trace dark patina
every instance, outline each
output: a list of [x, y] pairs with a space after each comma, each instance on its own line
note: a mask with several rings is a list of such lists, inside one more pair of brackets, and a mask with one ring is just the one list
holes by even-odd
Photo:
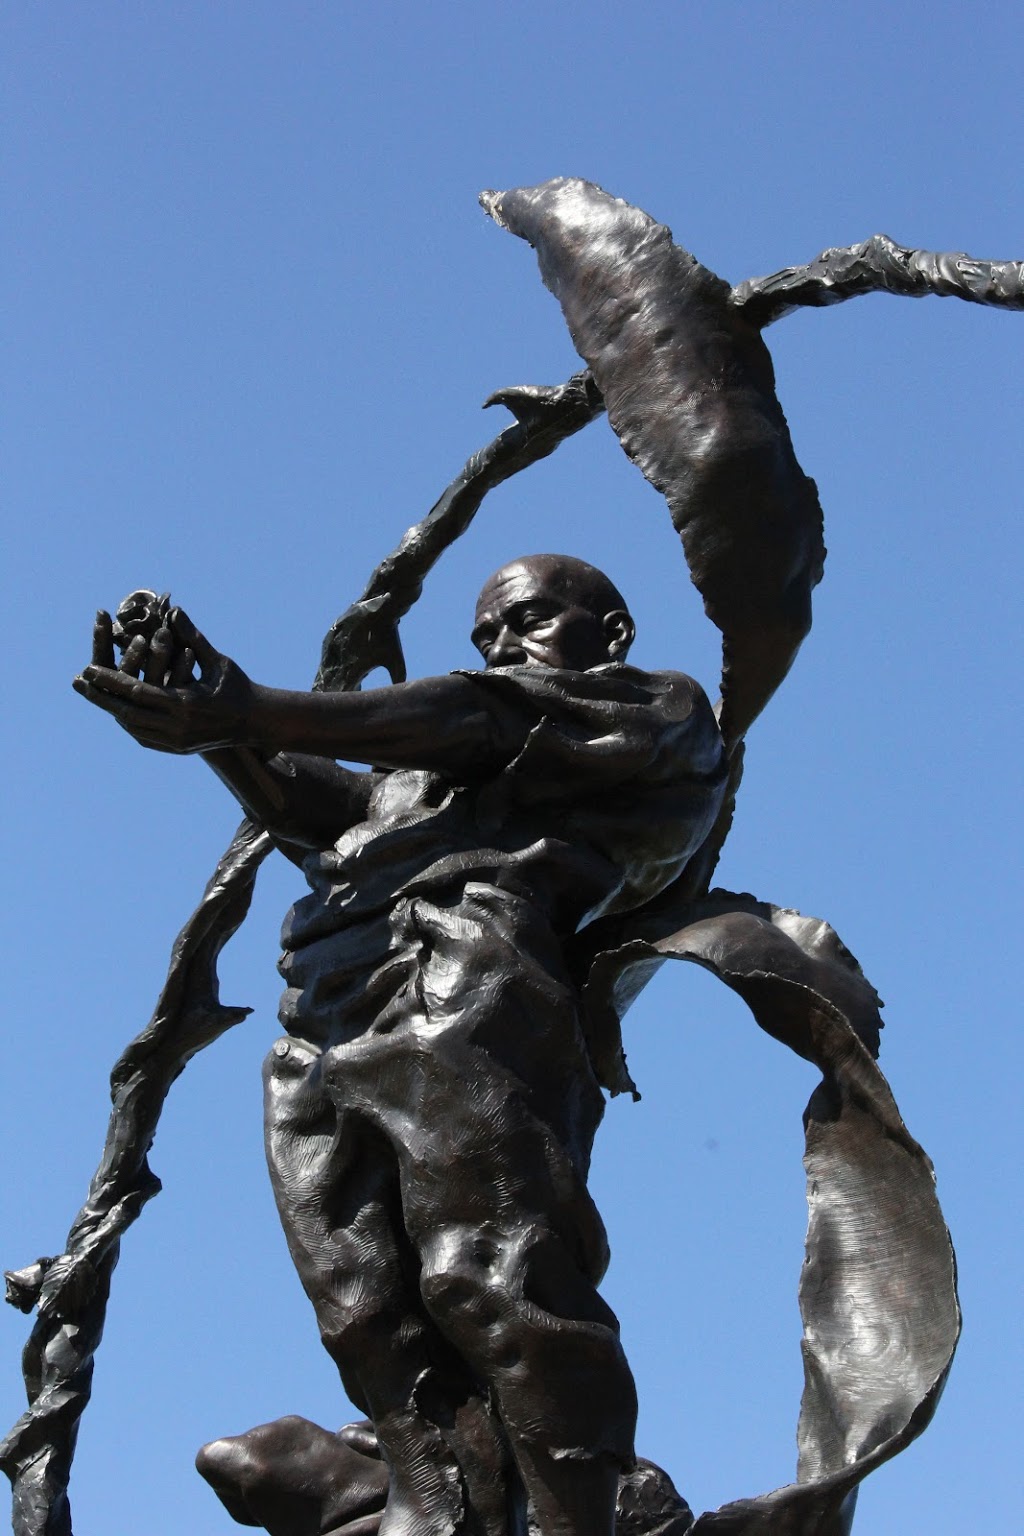
[[[70, 1534], [67, 1482], [121, 1236], [159, 1186], [146, 1161], [165, 1094], [189, 1058], [247, 1013], [219, 1003], [216, 956], [245, 916], [259, 863], [274, 847], [302, 868], [310, 889], [284, 924], [282, 1027], [266, 1066], [266, 1141], [274, 1189], [293, 1259], [347, 1393], [366, 1418], [335, 1433], [294, 1416], [203, 1447], [197, 1464], [235, 1520], [284, 1536], [513, 1536], [530, 1526], [543, 1536], [844, 1535], [861, 1479], [925, 1428], [945, 1381], [959, 1330], [953, 1259], [926, 1155], [908, 1133], [877, 1065], [879, 1000], [854, 959], [826, 922], [710, 886], [741, 780], [744, 736], [785, 676], [807, 631], [825, 556], [817, 490], [797, 464], [761, 330], [796, 305], [827, 305], [869, 290], [948, 294], [1008, 308], [1024, 308], [1021, 266], [910, 250], [882, 237], [733, 289], [675, 244], [665, 226], [585, 181], [562, 180], [481, 199], [495, 221], [532, 244], [588, 370], [560, 386], [499, 391], [516, 421], [473, 459], [329, 631], [312, 691], [258, 686], [163, 596], [138, 591], [95, 623], [92, 660], [74, 686], [147, 748], [203, 756], [246, 815], [180, 937], [152, 1021], [114, 1066], [112, 1127], [98, 1172], [61, 1255], [8, 1274], [9, 1301], [38, 1315], [24, 1358], [30, 1406], [0, 1450], [14, 1487], [16, 1536]], [[806, 1376], [796, 1481], [696, 1518], [661, 1469], [635, 1457], [636, 1395], [614, 1316], [598, 1292], [609, 1250], [586, 1180], [605, 1092], [631, 1091], [620, 1020], [645, 980], [668, 957], [699, 962], [744, 998], [759, 1026], [822, 1070], [805, 1117], [810, 1222], [801, 1291]], [[408, 682], [397, 629], [433, 563], [473, 517], [488, 489], [546, 455], [604, 410], [625, 451], [666, 498], [694, 582], [723, 638], [722, 696], [716, 708], [685, 673], [638, 671], [626, 660], [634, 625], [608, 577], [570, 556], [530, 555], [503, 567], [482, 590], [472, 630], [483, 668]], [[379, 665], [393, 686], [358, 691]]]

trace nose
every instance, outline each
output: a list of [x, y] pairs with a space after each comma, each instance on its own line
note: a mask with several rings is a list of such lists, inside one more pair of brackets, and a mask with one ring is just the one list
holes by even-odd
[[527, 658], [520, 639], [508, 625], [503, 625], [488, 649], [487, 658], [487, 667], [493, 667], [519, 664]]

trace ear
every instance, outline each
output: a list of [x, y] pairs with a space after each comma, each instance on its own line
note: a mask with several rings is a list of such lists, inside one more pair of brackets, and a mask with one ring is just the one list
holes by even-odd
[[610, 660], [620, 660], [624, 659], [635, 637], [635, 626], [631, 616], [625, 609], [619, 609], [606, 614], [602, 621], [602, 629]]

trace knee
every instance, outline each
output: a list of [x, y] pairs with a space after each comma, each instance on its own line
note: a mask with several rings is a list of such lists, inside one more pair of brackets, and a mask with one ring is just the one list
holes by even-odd
[[441, 1328], [449, 1333], [498, 1331], [510, 1318], [514, 1309], [507, 1284], [506, 1267], [500, 1243], [474, 1228], [448, 1226], [435, 1233], [421, 1251], [421, 1292], [426, 1309]]
[[377, 1290], [371, 1284], [363, 1286], [330, 1287], [317, 1301], [316, 1310], [322, 1344], [342, 1371], [367, 1359], [385, 1359], [396, 1350], [407, 1351], [423, 1336], [423, 1325], [416, 1316], [415, 1297], [397, 1293], [393, 1289], [384, 1287]]
[[353, 1359], [361, 1359], [380, 1341], [394, 1332], [396, 1319], [390, 1310], [375, 1304], [369, 1296], [364, 1303], [358, 1306], [340, 1305], [318, 1307], [319, 1330], [322, 1344], [340, 1367]]

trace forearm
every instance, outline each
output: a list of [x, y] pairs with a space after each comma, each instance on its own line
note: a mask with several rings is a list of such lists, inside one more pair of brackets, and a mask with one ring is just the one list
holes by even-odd
[[416, 768], [475, 773], [499, 768], [517, 752], [528, 729], [505, 713], [488, 712], [479, 691], [463, 676], [443, 676], [362, 692], [309, 693], [254, 687], [251, 707], [241, 728], [245, 745], [267, 754], [296, 752], [346, 758], [385, 768]]
[[353, 760], [388, 769], [417, 768], [472, 775], [496, 771], [516, 757], [535, 719], [475, 686], [469, 676], [457, 674], [420, 680], [367, 691], [292, 692], [255, 685], [237, 665], [210, 645], [179, 609], [171, 615], [177, 641], [193, 650], [202, 668], [201, 677], [181, 686], [160, 685], [94, 660], [73, 683], [77, 692], [113, 716], [142, 746], [173, 753], [202, 753], [247, 808], [277, 811], [276, 775], [263, 772], [269, 761], [281, 753]]
[[371, 787], [371, 775], [348, 771], [329, 759], [278, 754], [270, 759], [249, 747], [221, 748], [201, 753], [204, 760], [231, 791], [250, 819], [271, 833], [280, 844], [288, 844], [300, 851], [326, 847], [365, 813]]

